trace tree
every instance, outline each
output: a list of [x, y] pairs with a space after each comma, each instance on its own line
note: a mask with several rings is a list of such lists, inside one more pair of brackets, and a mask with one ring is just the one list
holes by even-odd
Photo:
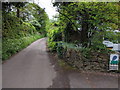
[[[118, 3], [112, 2], [109, 3], [105, 2], [74, 2], [57, 2], [53, 4], [55, 5], [53, 6], [57, 6], [57, 9], [60, 15], [59, 16], [59, 21], [60, 19], [62, 23], [61, 28], [62, 26], [65, 31], [65, 27], [68, 27], [68, 23], [70, 23], [72, 24], [71, 27], [75, 31], [79, 33], [80, 31], [80, 34], [78, 34], [82, 37], [77, 39], [79, 40], [80, 38], [80, 43], [81, 43], [83, 47], [90, 47], [92, 44], [92, 39], [97, 32], [100, 34], [98, 34], [100, 38], [99, 38], [102, 43], [104, 32], [107, 28], [112, 26], [113, 25], [118, 26], [118, 7], [119, 7]], [[71, 30], [69, 26], [68, 34], [69, 32], [69, 30]]]
[[28, 22], [29, 21], [35, 26], [38, 31], [42, 33], [46, 33], [46, 24], [48, 20], [49, 20], [47, 15], [44, 8], [43, 10], [41, 7], [34, 3], [30, 3], [28, 4], [27, 4], [22, 12], [23, 16], [22, 14], [23, 18], [24, 18], [26, 14], [26, 18]]
[[24, 6], [25, 6], [26, 3], [24, 2], [12, 2], [12, 3], [17, 9], [17, 15], [16, 13], [17, 17], [20, 17], [20, 8]]
[[2, 6], [4, 13], [8, 13], [12, 11], [13, 9], [14, 11], [14, 7], [17, 11], [16, 12], [16, 16], [19, 17], [20, 17], [20, 8], [25, 6], [26, 2], [2, 2]]

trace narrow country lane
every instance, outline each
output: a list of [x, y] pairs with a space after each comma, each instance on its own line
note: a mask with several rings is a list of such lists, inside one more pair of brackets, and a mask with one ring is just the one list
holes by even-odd
[[47, 39], [43, 38], [36, 41], [26, 48], [14, 56], [4, 64], [3, 65], [3, 88], [46, 88], [52, 85], [52, 80], [55, 76], [55, 72], [51, 64], [50, 63], [46, 50], [46, 40]]
[[[118, 74], [94, 73], [84, 72], [80, 72], [76, 70], [69, 70], [64, 68], [59, 65], [55, 57], [49, 54], [48, 53], [46, 50], [46, 38], [43, 38], [36, 41], [29, 46], [12, 57], [6, 62], [3, 64], [2, 69], [3, 70], [2, 77], [3, 75], [2, 86], [3, 88], [117, 88], [119, 87], [118, 80]], [[113, 89], [115, 90], [117, 90], [118, 89]]]

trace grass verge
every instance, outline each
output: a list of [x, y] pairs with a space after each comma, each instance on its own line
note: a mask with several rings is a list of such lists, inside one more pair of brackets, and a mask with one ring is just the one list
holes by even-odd
[[30, 35], [26, 37], [24, 37], [17, 39], [3, 39], [2, 42], [2, 61], [4, 61], [11, 57], [12, 55], [18, 52], [24, 48], [25, 48], [33, 42], [36, 41], [36, 40], [41, 38], [45, 36], [42, 35], [34, 34], [35, 35]]

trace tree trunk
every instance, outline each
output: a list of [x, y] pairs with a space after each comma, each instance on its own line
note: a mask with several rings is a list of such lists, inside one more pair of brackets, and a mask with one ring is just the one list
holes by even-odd
[[20, 11], [18, 7], [17, 9], [17, 16], [19, 19], [20, 15]]
[[82, 25], [81, 38], [81, 42], [83, 46], [87, 47], [88, 43], [88, 28], [89, 30], [88, 25], [87, 19], [88, 21], [87, 17], [83, 17], [82, 21]]

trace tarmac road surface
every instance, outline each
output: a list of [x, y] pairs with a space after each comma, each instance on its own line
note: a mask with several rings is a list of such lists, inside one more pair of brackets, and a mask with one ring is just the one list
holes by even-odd
[[21, 51], [15, 55], [13, 56], [2, 65], [2, 88], [118, 88], [119, 84], [118, 83], [118, 75], [107, 74], [101, 73], [89, 73], [85, 72], [69, 71], [64, 70], [64, 69], [57, 64], [56, 60], [53, 60], [52, 56], [49, 56], [49, 55], [46, 49], [46, 38], [42, 38], [34, 42], [26, 48]]
[[49, 87], [52, 83], [52, 79], [55, 78], [55, 72], [51, 64], [50, 63], [46, 50], [46, 40], [47, 39], [43, 38], [36, 41], [26, 48], [14, 56], [9, 59], [5, 64], [3, 64], [3, 81], [3, 88], [44, 88]]

